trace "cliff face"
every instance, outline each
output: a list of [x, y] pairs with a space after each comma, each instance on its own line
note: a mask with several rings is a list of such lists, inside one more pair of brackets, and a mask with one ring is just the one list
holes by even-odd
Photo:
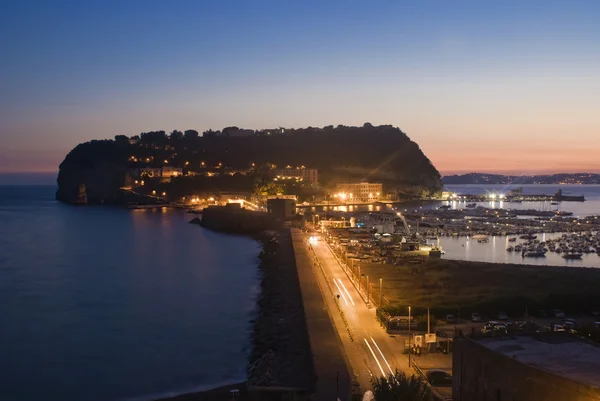
[[93, 141], [79, 145], [68, 154], [60, 166], [57, 180], [58, 188], [56, 195], [57, 200], [67, 203], [79, 204], [121, 203], [122, 198], [120, 188], [126, 184], [127, 169], [124, 156], [116, 144], [111, 141]]

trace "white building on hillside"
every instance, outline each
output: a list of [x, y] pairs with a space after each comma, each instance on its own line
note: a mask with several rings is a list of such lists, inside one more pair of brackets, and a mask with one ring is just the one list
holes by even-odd
[[276, 178], [279, 180], [285, 180], [294, 179], [294, 180], [306, 182], [310, 184], [318, 184], [318, 170], [314, 169], [306, 168], [303, 166], [298, 168], [288, 168], [280, 169], [276, 171]]
[[379, 201], [383, 196], [383, 187], [382, 183], [377, 183], [361, 182], [359, 183], [343, 183], [337, 184], [334, 196], [340, 200], [348, 202], [358, 202], [365, 203]]

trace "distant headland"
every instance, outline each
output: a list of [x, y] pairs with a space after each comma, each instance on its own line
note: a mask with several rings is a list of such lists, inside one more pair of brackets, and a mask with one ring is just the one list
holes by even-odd
[[482, 173], [470, 173], [468, 174], [443, 176], [442, 180], [443, 184], [449, 185], [472, 184], [488, 184], [492, 185], [497, 184], [516, 185], [539, 184], [551, 184], [555, 185], [564, 184], [585, 184], [589, 185], [600, 184], [600, 174], [584, 173], [560, 173], [548, 175], [525, 175], [521, 176], [511, 175], [505, 175]]
[[210, 130], [200, 133], [196, 130], [176, 131], [152, 131], [132, 136], [118, 135], [112, 140], [95, 140], [78, 145], [67, 154], [59, 169], [57, 199], [71, 204], [156, 204], [183, 201], [188, 202], [208, 199], [212, 194], [241, 193], [257, 195], [295, 195], [300, 202], [333, 198], [333, 192], [358, 202], [365, 202], [404, 197], [418, 199], [440, 195], [442, 188], [441, 175], [415, 142], [399, 129], [389, 125], [374, 126], [366, 123], [359, 127], [342, 126], [311, 127], [296, 129], [280, 128], [257, 130], [229, 127], [216, 131]]

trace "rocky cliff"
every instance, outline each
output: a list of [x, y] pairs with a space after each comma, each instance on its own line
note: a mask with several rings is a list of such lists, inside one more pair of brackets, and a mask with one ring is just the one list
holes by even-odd
[[127, 176], [126, 153], [113, 141], [93, 141], [79, 145], [70, 152], [60, 166], [57, 180], [58, 188], [56, 195], [57, 200], [67, 203], [76, 204], [84, 204], [121, 203], [123, 198], [120, 190], [126, 183]]

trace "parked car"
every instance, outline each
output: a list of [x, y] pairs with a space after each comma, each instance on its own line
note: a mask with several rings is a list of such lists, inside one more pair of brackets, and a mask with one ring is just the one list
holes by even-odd
[[483, 334], [507, 334], [507, 327], [502, 323], [495, 321], [491, 321], [486, 324], [485, 324], [481, 330]]
[[426, 377], [429, 383], [433, 386], [452, 386], [452, 376], [447, 372], [440, 369], [431, 369], [426, 371]]
[[497, 318], [500, 320], [508, 320], [508, 315], [504, 312], [498, 312]]
[[472, 317], [471, 318], [472, 322], [480, 322], [482, 319], [480, 314], [478, 313], [472, 313]]
[[553, 309], [552, 312], [553, 316], [559, 318], [564, 318], [565, 316], [564, 312], [562, 310], [558, 309]]
[[565, 319], [562, 324], [566, 331], [572, 334], [577, 334], [576, 325], [575, 321], [571, 319]]
[[566, 330], [565, 326], [561, 324], [554, 323], [549, 327], [551, 327], [551, 331], [556, 332], [565, 332]]

